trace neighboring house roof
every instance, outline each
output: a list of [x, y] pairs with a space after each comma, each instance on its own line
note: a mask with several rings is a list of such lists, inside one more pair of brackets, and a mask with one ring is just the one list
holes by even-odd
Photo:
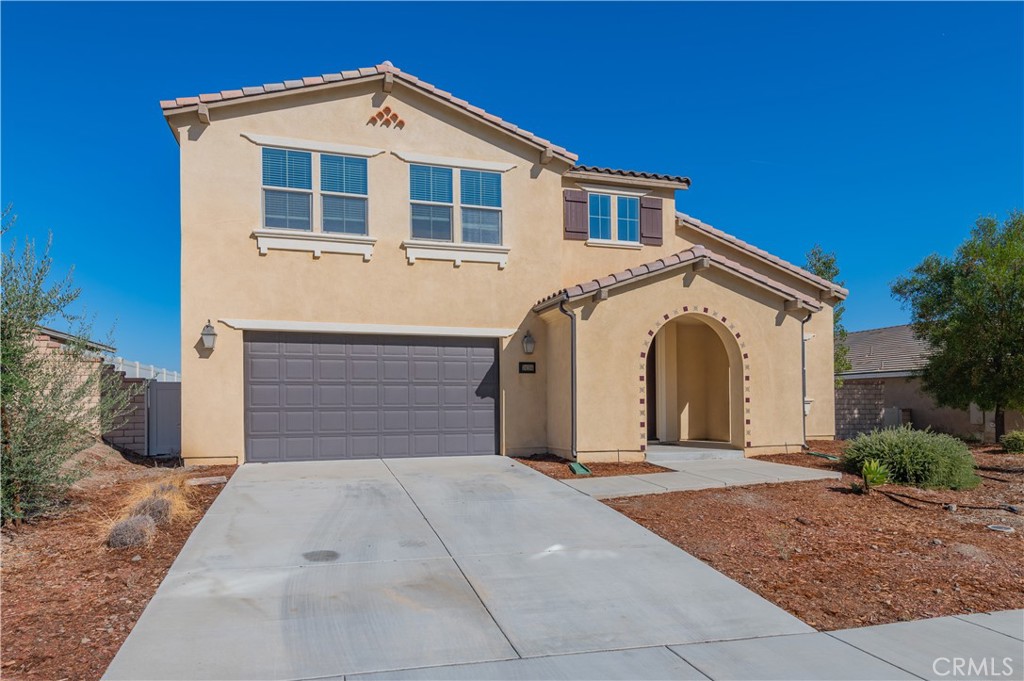
[[452, 105], [507, 133], [518, 137], [543, 149], [550, 149], [552, 153], [572, 163], [578, 160], [578, 156], [562, 147], [502, 119], [410, 74], [403, 72], [387, 60], [376, 66], [354, 70], [349, 70], [281, 82], [193, 96], [160, 101], [165, 116], [206, 105], [242, 99], [277, 95], [283, 92], [328, 87], [343, 82], [378, 79], [388, 82], [396, 79], [435, 98]]
[[686, 267], [701, 261], [706, 265], [718, 267], [771, 291], [789, 301], [797, 302], [804, 308], [816, 311], [821, 309], [821, 303], [779, 282], [699, 245], [695, 245], [688, 249], [654, 261], [597, 279], [590, 280], [558, 291], [538, 301], [533, 310], [538, 313], [552, 306], [562, 299], [571, 300], [596, 293], [600, 290], [610, 290], [628, 283], [634, 283], [650, 276]]
[[586, 165], [575, 165], [570, 169], [569, 173], [581, 173], [607, 175], [634, 179], [651, 180], [655, 180], [684, 186], [688, 188], [692, 182], [689, 177], [637, 171], [617, 169]]
[[82, 339], [76, 336], [50, 328], [41, 326], [35, 328], [38, 334], [45, 335], [58, 342], [66, 343], [73, 342], [82, 342], [87, 349], [96, 352], [105, 352], [112, 353], [116, 351], [114, 347], [86, 339]]
[[848, 353], [851, 369], [841, 375], [845, 378], [878, 376], [882, 374], [890, 376], [908, 376], [920, 371], [926, 362], [929, 352], [929, 346], [927, 342], [916, 337], [911, 326], [901, 325], [848, 333], [847, 339]]
[[686, 225], [695, 229], [705, 235], [740, 249], [759, 259], [788, 271], [814, 284], [840, 299], [845, 299], [848, 295], [848, 290], [838, 285], [752, 245], [682, 212], [676, 212], [677, 219]]

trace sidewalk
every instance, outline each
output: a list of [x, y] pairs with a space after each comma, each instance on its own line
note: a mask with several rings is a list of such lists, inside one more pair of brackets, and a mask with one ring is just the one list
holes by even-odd
[[755, 484], [803, 481], [841, 478], [841, 473], [774, 463], [745, 458], [737, 450], [678, 447], [659, 447], [647, 456], [649, 462], [670, 469], [674, 472], [595, 478], [576, 478], [561, 481], [567, 485], [596, 499], [602, 499]]

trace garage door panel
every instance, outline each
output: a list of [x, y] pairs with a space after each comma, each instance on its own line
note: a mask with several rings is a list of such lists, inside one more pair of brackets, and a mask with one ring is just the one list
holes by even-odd
[[347, 361], [343, 358], [336, 358], [320, 356], [316, 365], [318, 370], [318, 374], [317, 378], [322, 381], [344, 381], [347, 377]]
[[343, 383], [338, 385], [321, 385], [317, 386], [317, 390], [318, 400], [317, 405], [322, 408], [343, 406], [347, 406], [347, 387]]
[[288, 408], [295, 407], [310, 407], [314, 406], [314, 386], [310, 384], [300, 385], [285, 384], [283, 389], [284, 397], [284, 406]]
[[410, 413], [407, 411], [386, 410], [383, 412], [382, 431], [386, 433], [390, 433], [399, 432], [406, 433], [410, 431]]
[[280, 412], [276, 411], [271, 412], [267, 411], [258, 411], [252, 413], [250, 417], [250, 429], [252, 433], [261, 435], [279, 432], [281, 429], [281, 416]]
[[313, 377], [313, 361], [311, 358], [307, 359], [294, 358], [286, 356], [284, 362], [284, 376], [285, 380], [311, 380]]
[[319, 418], [318, 429], [318, 433], [344, 433], [349, 431], [348, 424], [349, 417], [347, 413], [343, 411], [325, 410], [322, 409], [317, 412]]
[[351, 385], [351, 405], [355, 407], [376, 406], [379, 404], [379, 387], [375, 384], [370, 385]]
[[280, 387], [276, 384], [263, 385], [262, 384], [248, 386], [249, 404], [254, 407], [279, 407], [281, 403], [280, 392]]
[[496, 453], [497, 358], [495, 341], [484, 339], [246, 332], [245, 344], [247, 458], [254, 461], [486, 454]]
[[377, 432], [379, 429], [379, 415], [377, 411], [353, 411], [350, 413], [351, 419], [351, 428], [352, 432]]
[[252, 357], [249, 361], [249, 367], [248, 367], [250, 379], [255, 380], [278, 381], [280, 378], [280, 359], [277, 357], [270, 358], [258, 357]]

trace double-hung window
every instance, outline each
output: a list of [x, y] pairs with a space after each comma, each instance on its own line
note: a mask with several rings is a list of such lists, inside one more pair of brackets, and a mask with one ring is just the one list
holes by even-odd
[[460, 197], [462, 225], [462, 242], [467, 243], [498, 245], [502, 244], [501, 177], [499, 173], [474, 170], [460, 169]]
[[331, 155], [325, 153], [320, 155], [320, 177], [322, 224], [322, 232], [358, 235], [367, 235], [367, 160], [363, 158]]
[[610, 240], [612, 238], [611, 233], [612, 219], [611, 212], [611, 195], [591, 193], [589, 196], [589, 235], [590, 239]]
[[445, 241], [453, 241], [453, 173], [451, 168], [422, 165], [410, 165], [410, 176], [411, 220], [412, 224], [411, 234], [414, 239], [421, 239]]
[[634, 196], [613, 196], [609, 194], [590, 193], [588, 199], [589, 221], [589, 239], [601, 242], [632, 244], [640, 244], [640, 199]]
[[312, 186], [312, 156], [310, 152], [288, 150], [265, 147], [262, 150], [263, 165], [262, 172], [264, 219], [264, 227], [279, 229], [311, 230]]
[[617, 196], [617, 240], [624, 242], [640, 242], [640, 202], [638, 197]]

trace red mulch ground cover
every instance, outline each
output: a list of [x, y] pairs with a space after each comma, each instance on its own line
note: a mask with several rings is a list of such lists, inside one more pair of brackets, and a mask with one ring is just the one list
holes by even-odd
[[76, 485], [63, 509], [51, 516], [3, 530], [3, 577], [2, 588], [3, 634], [0, 646], [0, 675], [6, 679], [99, 679], [157, 588], [191, 532], [224, 485], [188, 487], [189, 497], [197, 512], [192, 518], [159, 528], [151, 546], [113, 550], [103, 544], [108, 523], [121, 512], [127, 496], [139, 485], [177, 474], [192, 477], [233, 474], [235, 466], [184, 469], [154, 468], [130, 463], [109, 448], [98, 446], [84, 452], [81, 458], [88, 462], [94, 473]]
[[[880, 488], [912, 497], [895, 500], [876, 492], [862, 496], [849, 492], [849, 483], [859, 478], [845, 474], [842, 481], [832, 480], [693, 491], [609, 500], [607, 504], [822, 631], [963, 613], [1024, 608], [1024, 516], [1001, 510], [972, 510], [964, 506], [1024, 505], [1024, 456], [1001, 453], [999, 446], [972, 447], [983, 483], [973, 491], [933, 491], [890, 485]], [[765, 457], [766, 461], [839, 470], [837, 463], [800, 453]], [[844, 443], [811, 442], [813, 451], [839, 454]], [[1006, 535], [985, 528], [989, 524], [1009, 525], [1017, 531]], [[927, 501], [958, 504], [955, 513]]]
[[[671, 470], [646, 462], [632, 462], [630, 463], [592, 463], [584, 464], [592, 471], [592, 477], [603, 477], [672, 472]], [[569, 469], [569, 462], [564, 459], [551, 455], [535, 455], [529, 458], [517, 458], [516, 460], [550, 477], [557, 479], [580, 478]]]

